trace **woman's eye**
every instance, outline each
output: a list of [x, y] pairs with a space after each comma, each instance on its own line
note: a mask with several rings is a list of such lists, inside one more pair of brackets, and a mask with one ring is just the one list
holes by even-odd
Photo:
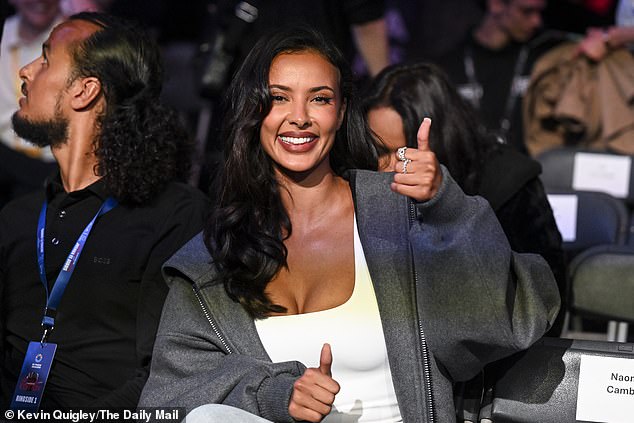
[[332, 98], [327, 96], [318, 96], [314, 98], [314, 100], [315, 102], [325, 104], [331, 104], [332, 102]]
[[285, 97], [280, 95], [272, 95], [271, 98], [273, 102], [281, 102], [285, 101]]

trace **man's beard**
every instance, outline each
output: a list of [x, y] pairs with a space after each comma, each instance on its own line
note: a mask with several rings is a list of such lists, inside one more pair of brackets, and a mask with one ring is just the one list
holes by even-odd
[[20, 137], [41, 148], [49, 146], [54, 147], [64, 144], [67, 141], [69, 121], [56, 112], [53, 119], [42, 121], [34, 121], [21, 116], [17, 112], [12, 115], [12, 123], [15, 133]]

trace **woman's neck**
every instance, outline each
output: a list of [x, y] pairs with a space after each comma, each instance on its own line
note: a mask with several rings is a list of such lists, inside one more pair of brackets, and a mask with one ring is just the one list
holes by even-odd
[[282, 202], [292, 221], [318, 219], [338, 206], [341, 199], [351, 198], [349, 185], [343, 178], [335, 174], [327, 162], [327, 165], [302, 174], [278, 172], [278, 179], [280, 183], [280, 193]]

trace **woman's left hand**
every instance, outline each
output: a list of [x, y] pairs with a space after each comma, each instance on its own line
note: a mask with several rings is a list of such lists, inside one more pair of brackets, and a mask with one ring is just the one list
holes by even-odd
[[400, 149], [396, 152], [397, 160], [392, 170], [396, 172], [391, 187], [392, 191], [408, 196], [417, 201], [426, 201], [434, 197], [441, 185], [442, 181], [442, 173], [437, 159], [435, 155], [431, 150], [429, 146], [429, 135], [431, 124], [431, 119], [425, 117], [419, 128], [417, 135], [418, 149], [408, 148]]

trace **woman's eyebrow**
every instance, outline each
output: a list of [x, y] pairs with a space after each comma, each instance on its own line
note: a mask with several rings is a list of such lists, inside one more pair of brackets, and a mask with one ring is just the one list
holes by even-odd
[[[310, 88], [308, 92], [317, 92], [323, 90], [328, 90], [334, 93], [335, 93], [335, 90], [329, 86], [325, 85], [321, 86], [319, 86]], [[272, 84], [268, 87], [271, 88], [276, 88], [285, 91], [293, 91], [290, 87], [278, 84]]]

